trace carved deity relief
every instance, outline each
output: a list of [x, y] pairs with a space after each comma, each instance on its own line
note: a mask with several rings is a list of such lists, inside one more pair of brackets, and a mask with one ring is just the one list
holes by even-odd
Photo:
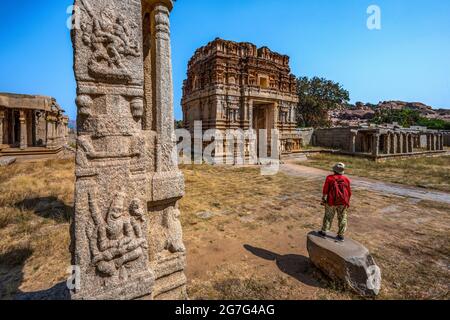
[[94, 226], [89, 232], [90, 247], [92, 256], [92, 263], [100, 274], [111, 277], [118, 277], [122, 280], [127, 280], [129, 276], [128, 271], [131, 263], [145, 256], [145, 252], [148, 248], [147, 240], [144, 233], [146, 229], [146, 220], [141, 201], [137, 199], [133, 200], [127, 209], [125, 205], [126, 194], [122, 193], [113, 194], [110, 206], [107, 210], [106, 215], [99, 211], [95, 201], [95, 194], [89, 193], [89, 207]]
[[123, 60], [129, 57], [140, 57], [140, 44], [135, 39], [138, 25], [133, 21], [125, 18], [122, 14], [117, 11], [111, 3], [107, 4], [100, 12], [98, 16], [92, 10], [89, 0], [80, 0], [81, 5], [81, 10], [90, 17], [90, 20], [84, 19], [81, 28], [83, 32], [82, 37], [84, 44], [90, 47], [92, 52], [88, 65], [90, 75], [94, 78], [100, 78], [112, 82], [127, 83], [131, 81], [132, 75], [125, 65]]

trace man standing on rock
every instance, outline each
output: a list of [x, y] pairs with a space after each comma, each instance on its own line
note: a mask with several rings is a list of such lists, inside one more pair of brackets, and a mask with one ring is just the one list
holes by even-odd
[[338, 237], [339, 241], [343, 242], [347, 226], [348, 210], [350, 206], [350, 201], [352, 193], [350, 179], [344, 176], [345, 164], [341, 163], [337, 163], [333, 168], [334, 175], [327, 176], [323, 189], [323, 204], [325, 207], [325, 215], [322, 230], [319, 232], [321, 236], [325, 237], [327, 232], [331, 229], [332, 223], [335, 216], [337, 213], [339, 226]]

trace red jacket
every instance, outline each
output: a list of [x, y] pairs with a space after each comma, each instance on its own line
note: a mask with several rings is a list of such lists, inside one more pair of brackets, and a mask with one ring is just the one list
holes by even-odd
[[351, 186], [351, 181], [347, 177], [343, 175], [339, 175], [335, 174], [336, 175], [331, 175], [326, 178], [326, 181], [323, 188], [323, 195], [328, 197], [327, 198], [327, 202], [329, 206], [336, 206], [334, 195], [332, 191], [332, 185], [334, 184], [334, 180], [339, 179], [337, 178], [344, 180], [345, 184], [348, 193], [349, 201], [349, 205], [350, 203], [350, 199], [352, 195]]

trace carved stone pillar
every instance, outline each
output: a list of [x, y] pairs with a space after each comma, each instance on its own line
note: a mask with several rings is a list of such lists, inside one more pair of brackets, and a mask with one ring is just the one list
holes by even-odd
[[[72, 291], [72, 299], [173, 299], [186, 298], [185, 249], [182, 239], [182, 229], [179, 217], [178, 201], [184, 194], [184, 179], [177, 167], [175, 145], [169, 23], [169, 13], [172, 8], [172, 1], [164, 0], [125, 1], [121, 0], [76, 0], [75, 4], [80, 10], [78, 19], [84, 28], [72, 30], [75, 58], [74, 66], [77, 83], [77, 98], [78, 114], [75, 201], [75, 213], [71, 228], [72, 246], [72, 264], [78, 267], [81, 286]], [[150, 63], [151, 68], [144, 68], [144, 60]], [[143, 51], [150, 48], [150, 52]]]
[[385, 152], [386, 154], [390, 154], [391, 152], [391, 135], [389, 132], [386, 136]]
[[52, 145], [52, 138], [51, 136], [52, 132], [52, 123], [47, 115], [46, 120], [46, 147], [51, 147]]
[[349, 151], [352, 153], [356, 153], [356, 140], [358, 132], [353, 130], [352, 129], [350, 136], [350, 146]]
[[19, 117], [20, 124], [20, 149], [24, 150], [25, 149], [28, 147], [27, 142], [27, 122], [26, 115], [25, 111], [20, 110], [20, 119]]
[[[274, 103], [273, 116], [273, 129], [278, 129], [279, 125], [280, 117], [279, 118], [280, 112], [280, 105], [278, 103]], [[270, 136], [270, 133], [269, 134]]]
[[408, 153], [408, 135], [409, 134], [405, 133], [403, 135], [403, 153]]
[[398, 153], [400, 154], [404, 153], [403, 146], [404, 146], [403, 137], [403, 133], [399, 133], [398, 136]]
[[406, 134], [406, 153], [411, 153], [412, 151], [412, 147], [411, 134], [407, 133], [409, 134]]
[[0, 147], [5, 143], [4, 140], [4, 131], [5, 125], [4, 127], [5, 112], [4, 110], [0, 110]]
[[391, 144], [392, 150], [392, 154], [396, 154], [398, 151], [398, 142], [397, 133], [394, 132], [392, 135], [392, 146]]
[[378, 157], [379, 156], [380, 140], [380, 135], [381, 134], [377, 133], [373, 135], [373, 144], [372, 149], [373, 147], [372, 154], [374, 157]]
[[251, 98], [248, 102], [248, 112], [249, 128], [251, 131], [254, 127], [253, 118], [253, 101]]
[[[164, 251], [159, 253], [156, 262], [156, 290], [152, 295], [156, 298], [165, 298], [178, 299], [186, 296], [186, 278], [184, 274], [185, 258], [185, 249], [182, 239], [182, 233], [181, 224], [179, 220], [180, 212], [178, 208], [178, 201], [184, 194], [184, 179], [176, 162], [176, 152], [173, 115], [173, 90], [169, 15], [172, 8], [172, 1], [168, 0], [159, 1], [155, 0], [148, 1], [152, 8], [152, 37], [154, 60], [154, 68], [153, 72], [155, 85], [156, 111], [156, 131], [158, 136], [157, 145], [157, 157], [156, 173], [153, 179], [153, 195], [154, 207], [150, 206], [152, 212], [162, 215], [164, 227], [168, 229], [168, 239]], [[160, 206], [162, 201], [164, 205]]]
[[440, 150], [443, 151], [444, 149], [444, 134], [441, 134], [440, 137]]

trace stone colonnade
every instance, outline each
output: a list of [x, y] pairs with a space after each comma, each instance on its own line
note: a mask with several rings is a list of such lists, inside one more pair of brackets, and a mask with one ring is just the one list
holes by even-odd
[[427, 134], [427, 150], [430, 151], [439, 151], [444, 150], [444, 135], [442, 134], [433, 134], [429, 133], [431, 134]]
[[[408, 154], [416, 152], [416, 150], [421, 148], [421, 137], [425, 133], [399, 132], [390, 132], [383, 134], [381, 132], [373, 133], [372, 140], [372, 155], [376, 157], [383, 155]], [[433, 133], [426, 133], [427, 140], [426, 151], [440, 151], [444, 150], [443, 138], [443, 134], [437, 132]], [[351, 143], [353, 152], [355, 152], [356, 140], [356, 135], [352, 133]]]
[[[44, 114], [43, 118], [46, 122], [45, 127], [45, 136], [40, 145], [49, 148], [56, 148], [65, 144], [67, 140], [68, 132], [68, 119], [64, 117], [62, 118], [55, 115], [52, 115], [44, 111], [21, 109], [11, 109], [7, 108], [0, 111], [0, 146], [18, 147], [23, 150], [29, 147], [39, 146], [37, 142], [38, 139], [37, 134], [39, 123], [42, 116], [38, 116], [38, 112]], [[15, 126], [20, 126], [20, 130], [16, 131]], [[16, 123], [16, 117], [18, 114], [18, 123]], [[18, 136], [16, 138], [16, 132], [19, 132]]]

